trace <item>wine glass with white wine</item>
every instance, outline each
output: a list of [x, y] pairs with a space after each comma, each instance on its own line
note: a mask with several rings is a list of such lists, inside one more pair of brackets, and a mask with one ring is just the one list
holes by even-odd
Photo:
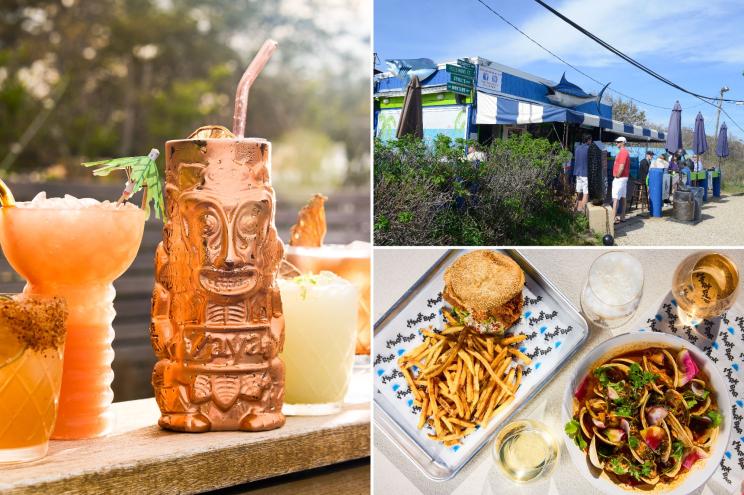
[[732, 307], [739, 293], [739, 276], [738, 269], [734, 262], [724, 255], [714, 252], [699, 252], [685, 258], [676, 269], [673, 280], [672, 293], [677, 305], [679, 318], [685, 325], [696, 326], [704, 320], [720, 316]]

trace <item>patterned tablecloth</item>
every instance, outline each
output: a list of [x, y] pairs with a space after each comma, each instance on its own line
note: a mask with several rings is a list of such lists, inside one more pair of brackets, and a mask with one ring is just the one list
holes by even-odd
[[720, 318], [703, 321], [694, 328], [682, 324], [677, 315], [677, 305], [670, 292], [661, 300], [656, 313], [637, 320], [639, 330], [669, 333], [685, 339], [694, 344], [706, 353], [717, 366], [729, 383], [729, 391], [732, 401], [732, 411], [723, 418], [728, 421], [732, 421], [732, 431], [728, 447], [718, 469], [713, 476], [713, 480], [718, 480], [733, 491], [744, 482], [744, 416], [744, 382], [741, 374], [744, 369], [744, 305], [738, 304]]

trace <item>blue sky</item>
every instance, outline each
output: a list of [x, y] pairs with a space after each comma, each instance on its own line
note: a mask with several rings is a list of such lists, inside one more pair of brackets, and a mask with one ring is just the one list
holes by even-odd
[[[622, 51], [681, 86], [704, 95], [718, 95], [723, 84], [731, 87], [726, 97], [744, 100], [744, 3], [740, 0], [602, 0], [548, 0], [549, 4], [579, 24]], [[466, 56], [480, 56], [557, 82], [565, 69], [569, 80], [591, 92], [599, 91], [600, 86], [557, 60], [506, 24], [475, 0], [374, 0], [374, 48], [380, 59], [428, 57], [438, 62]], [[707, 134], [714, 134], [716, 109], [647, 75], [598, 45], [531, 0], [483, 0], [540, 43], [600, 81], [612, 82], [610, 87], [649, 103], [670, 108], [678, 99], [683, 107], [683, 126], [692, 127], [698, 110], [704, 114]], [[638, 103], [650, 121], [667, 126], [670, 110], [654, 108]], [[724, 108], [744, 129], [744, 106], [724, 103]], [[720, 120], [728, 122], [730, 135], [744, 139], [744, 134], [723, 113]]]

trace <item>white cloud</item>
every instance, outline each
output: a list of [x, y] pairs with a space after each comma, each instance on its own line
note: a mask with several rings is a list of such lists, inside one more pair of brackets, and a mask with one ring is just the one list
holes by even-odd
[[[550, 4], [567, 17], [625, 53], [653, 67], [652, 60], [660, 57], [687, 62], [709, 61], [714, 62], [743, 62], [741, 18], [733, 14], [740, 11], [740, 3], [734, 0], [707, 0], [703, 9], [699, 0], [678, 0], [672, 3], [655, 0], [607, 0], [590, 2], [586, 0], [567, 0]], [[604, 67], [625, 62], [541, 7], [528, 20], [515, 23], [527, 34], [560, 56], [577, 65], [588, 67]], [[474, 47], [494, 47], [481, 55], [491, 56], [508, 64], [524, 65], [532, 62], [555, 61], [553, 57], [508, 26], [504, 25], [498, 31], [476, 32], [459, 43], [459, 51], [470, 53]], [[495, 23], [502, 22], [492, 15]], [[499, 5], [492, 4], [497, 11]]]

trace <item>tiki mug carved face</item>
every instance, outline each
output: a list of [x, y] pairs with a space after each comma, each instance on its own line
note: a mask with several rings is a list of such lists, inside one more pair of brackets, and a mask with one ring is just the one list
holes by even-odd
[[260, 139], [223, 139], [179, 139], [166, 143], [166, 197], [170, 214], [164, 229], [164, 241], [158, 249], [158, 278], [153, 296], [152, 339], [160, 359], [153, 374], [153, 383], [161, 413], [160, 426], [181, 431], [201, 431], [239, 429], [252, 431], [276, 428], [285, 423], [281, 411], [284, 386], [284, 368], [278, 356], [283, 340], [283, 319], [275, 278], [284, 251], [274, 225], [275, 198], [270, 183], [270, 143]]

